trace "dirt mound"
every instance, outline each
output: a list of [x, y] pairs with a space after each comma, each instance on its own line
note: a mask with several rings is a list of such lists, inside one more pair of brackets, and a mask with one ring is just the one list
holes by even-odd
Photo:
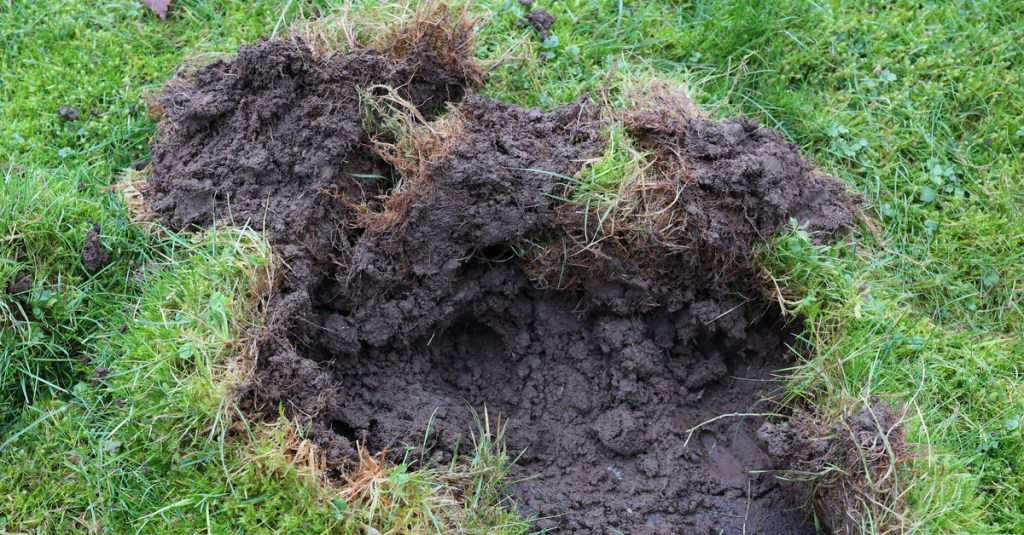
[[[273, 413], [282, 403], [290, 416], [309, 422], [311, 435], [342, 468], [359, 440], [375, 451], [410, 443], [446, 458], [473, 428], [470, 407], [509, 419], [508, 448], [525, 451], [516, 469], [527, 478], [511, 487], [522, 508], [541, 517], [537, 525], [567, 532], [686, 533], [814, 533], [801, 511], [770, 477], [749, 472], [774, 465], [755, 439], [761, 418], [719, 415], [763, 412], [760, 396], [776, 387], [770, 372], [788, 364], [790, 332], [772, 309], [754, 298], [743, 268], [755, 243], [795, 217], [832, 232], [850, 221], [850, 200], [838, 182], [818, 175], [780, 135], [743, 120], [719, 123], [688, 117], [670, 131], [631, 129], [638, 140], [683, 156], [679, 167], [665, 163], [664, 180], [674, 181], [671, 210], [679, 224], [646, 240], [608, 240], [599, 268], [567, 262], [558, 254], [537, 256], [544, 273], [571, 269], [578, 284], [560, 289], [545, 286], [523, 257], [524, 242], [571, 247], [584, 214], [563, 202], [572, 186], [559, 177], [573, 175], [604, 147], [600, 110], [587, 100], [549, 112], [521, 108], [476, 96], [461, 72], [413, 53], [402, 60], [363, 50], [321, 59], [299, 42], [265, 41], [242, 48], [237, 59], [216, 62], [169, 86], [160, 102], [165, 116], [155, 147], [150, 205], [174, 228], [209, 225], [217, 217], [263, 227], [290, 268], [270, 304], [255, 380], [248, 390], [255, 408]], [[366, 111], [377, 97], [411, 104], [414, 127], [433, 142], [408, 165], [393, 151], [404, 142], [381, 124], [388, 119]], [[449, 101], [454, 110], [430, 122]], [[715, 264], [725, 259], [737, 265], [725, 269]], [[379, 86], [399, 88], [396, 97]]]

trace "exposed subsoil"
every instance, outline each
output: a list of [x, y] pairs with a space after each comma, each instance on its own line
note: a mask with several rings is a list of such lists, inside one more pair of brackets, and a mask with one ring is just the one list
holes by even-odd
[[[636, 250], [604, 248], [599, 270], [572, 265], [574, 285], [557, 288], [542, 282], [517, 254], [527, 244], [560, 244], [568, 250], [579, 223], [560, 199], [571, 193], [558, 175], [572, 175], [603, 148], [600, 111], [587, 99], [549, 112], [522, 108], [474, 95], [470, 82], [426, 46], [399, 61], [368, 50], [321, 58], [297, 41], [261, 41], [168, 86], [159, 104], [165, 116], [154, 149], [149, 205], [173, 228], [205, 227], [220, 219], [264, 229], [289, 268], [270, 302], [255, 378], [245, 391], [255, 410], [274, 414], [279, 405], [311, 426], [310, 435], [340, 468], [353, 456], [355, 440], [375, 451], [422, 444], [429, 423], [429, 453], [445, 459], [475, 428], [469, 408], [508, 420], [506, 438], [510, 451], [524, 451], [515, 475], [532, 478], [511, 485], [520, 508], [541, 518], [537, 526], [578, 533], [814, 533], [798, 503], [770, 476], [750, 472], [777, 467], [755, 437], [763, 418], [720, 415], [766, 412], [761, 397], [777, 388], [771, 373], [792, 363], [792, 333], [772, 307], [761, 301], [748, 265], [753, 246], [795, 217], [826, 238], [850, 224], [853, 204], [838, 181], [819, 175], [780, 134], [743, 119], [718, 122], [697, 118], [630, 128], [638, 141], [680, 157], [676, 229]], [[418, 185], [395, 225], [365, 224], [387, 215], [389, 195], [397, 195], [395, 170], [374, 152], [357, 88], [387, 84], [430, 117], [456, 105], [461, 127], [447, 150], [430, 159], [423, 176], [399, 178]]]

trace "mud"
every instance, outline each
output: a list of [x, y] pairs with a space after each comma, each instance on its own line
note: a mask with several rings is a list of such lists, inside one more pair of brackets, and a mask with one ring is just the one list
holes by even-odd
[[[813, 223], [825, 235], [849, 224], [852, 204], [839, 182], [819, 175], [780, 135], [743, 120], [720, 123], [695, 119], [636, 136], [685, 156], [685, 172], [675, 177], [685, 202], [670, 205], [685, 220], [716, 222], [680, 228], [633, 251], [624, 239], [595, 270], [543, 254], [526, 263], [524, 249], [569, 244], [584, 215], [558, 201], [570, 192], [558, 175], [572, 175], [603, 148], [600, 112], [588, 99], [549, 112], [513, 106], [474, 95], [470, 81], [427, 52], [395, 60], [367, 50], [321, 59], [300, 42], [262, 41], [168, 86], [160, 103], [164, 116], [153, 154], [150, 205], [173, 228], [205, 227], [220, 219], [264, 229], [289, 269], [270, 302], [255, 378], [242, 392], [252, 411], [275, 415], [279, 406], [304, 423], [339, 471], [352, 459], [355, 441], [401, 455], [405, 444], [426, 456], [447, 459], [475, 428], [470, 409], [506, 419], [508, 448], [523, 452], [511, 490], [523, 511], [539, 516], [538, 526], [566, 533], [814, 533], [798, 503], [770, 477], [750, 472], [775, 466], [755, 436], [762, 418], [721, 415], [765, 412], [761, 397], [777, 387], [771, 372], [791, 364], [791, 330], [759, 296], [747, 269], [753, 245], [794, 218]], [[421, 160], [416, 176], [403, 176], [375, 151], [357, 89], [389, 84], [428, 117], [442, 114], [448, 102], [458, 127], [443, 133], [446, 148]], [[561, 266], [574, 272], [575, 285], [555, 288], [543, 279]], [[734, 264], [729, 270], [707, 263], [725, 258]], [[718, 257], [716, 250], [744, 252]]]

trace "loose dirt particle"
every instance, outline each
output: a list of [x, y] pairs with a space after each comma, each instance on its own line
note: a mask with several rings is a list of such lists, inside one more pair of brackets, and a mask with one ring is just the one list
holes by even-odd
[[80, 116], [80, 112], [75, 108], [67, 105], [63, 105], [58, 108], [58, 115], [62, 118], [67, 121], [77, 121]]
[[94, 224], [93, 228], [88, 231], [86, 238], [86, 243], [82, 253], [82, 262], [85, 267], [90, 273], [94, 273], [100, 270], [108, 264], [110, 260], [109, 255], [101, 244], [100, 233], [101, 228], [99, 224]]
[[109, 371], [106, 367], [98, 366], [94, 371], [91, 378], [90, 383], [93, 386], [99, 386], [104, 378], [105, 378], [109, 375]]
[[20, 272], [8, 286], [6, 290], [8, 295], [15, 296], [27, 292], [32, 288], [34, 281], [31, 275], [27, 272]]

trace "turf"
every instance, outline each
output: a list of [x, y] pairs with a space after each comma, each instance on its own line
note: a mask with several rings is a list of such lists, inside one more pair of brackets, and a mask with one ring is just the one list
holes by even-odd
[[[907, 406], [909, 437], [920, 445], [918, 458], [900, 471], [901, 519], [877, 518], [866, 530], [890, 526], [923, 532], [1024, 533], [1024, 345], [1019, 334], [1024, 328], [1024, 163], [1024, 84], [1021, 79], [1024, 6], [1011, 2], [680, 1], [651, 3], [588, 0], [542, 3], [558, 20], [544, 43], [522, 24], [524, 8], [516, 1], [488, 0], [492, 21], [483, 29], [481, 57], [502, 59], [484, 91], [520, 104], [550, 106], [574, 99], [583, 91], [615, 103], [623, 80], [641, 80], [657, 73], [682, 83], [713, 116], [751, 115], [783, 131], [822, 166], [865, 197], [865, 220], [851, 242], [815, 247], [797, 233], [781, 239], [762, 258], [767, 275], [776, 281], [783, 306], [808, 318], [805, 336], [820, 354], [792, 371], [789, 402], [814, 409], [824, 419], [851, 412], [875, 395]], [[176, 1], [169, 21], [161, 22], [134, 2], [5, 1], [0, 6], [0, 290], [28, 273], [34, 282], [21, 300], [0, 292], [0, 531], [361, 531], [365, 522], [385, 531], [423, 520], [469, 531], [493, 524], [518, 533], [523, 523], [493, 508], [499, 498], [487, 491], [476, 501], [446, 500], [442, 474], [401, 466], [386, 472], [385, 502], [409, 505], [383, 520], [362, 499], [352, 504], [328, 498], [312, 470], [293, 463], [304, 442], [285, 424], [245, 424], [224, 398], [255, 315], [248, 289], [274, 269], [265, 244], [251, 232], [227, 230], [181, 237], [131, 222], [122, 197], [110, 188], [133, 162], [146, 159], [154, 126], [140, 97], [165, 82], [186, 56], [209, 60], [261, 35], [283, 32], [309, 5], [303, 1]], [[91, 221], [98, 224], [112, 263], [90, 274], [79, 259]], [[615, 169], [626, 166], [612, 154], [592, 172], [596, 198], [614, 190]], [[507, 457], [477, 452], [485, 465], [457, 467], [492, 486]], [[80, 109], [81, 119], [69, 123], [56, 114], [64, 104]]]

